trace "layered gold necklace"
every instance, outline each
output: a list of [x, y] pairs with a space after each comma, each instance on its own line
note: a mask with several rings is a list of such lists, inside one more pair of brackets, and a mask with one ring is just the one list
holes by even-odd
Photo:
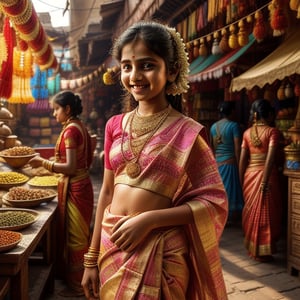
[[[171, 111], [171, 104], [165, 109], [152, 115], [147, 116], [143, 116], [139, 115], [138, 111], [138, 107], [129, 115], [122, 134], [121, 149], [122, 156], [126, 163], [126, 173], [130, 178], [134, 178], [138, 177], [141, 172], [141, 167], [138, 161], [142, 151], [151, 138], [155, 133], [161, 126], [165, 121], [169, 115]], [[127, 146], [133, 157], [132, 159], [127, 159], [125, 155], [124, 148], [124, 138], [127, 131], [128, 133], [128, 139]]]
[[266, 129], [266, 127], [262, 130], [260, 135], [259, 137], [257, 126], [265, 126], [266, 124], [262, 122], [258, 123], [256, 123], [251, 127], [250, 134], [251, 143], [252, 143], [254, 147], [260, 147], [262, 144], [261, 138], [260, 138], [263, 134]]

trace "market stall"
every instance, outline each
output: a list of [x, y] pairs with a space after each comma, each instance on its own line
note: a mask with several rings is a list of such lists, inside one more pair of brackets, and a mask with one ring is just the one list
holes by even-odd
[[25, 146], [14, 146], [0, 151], [0, 272], [0, 299], [4, 299], [4, 295], [9, 295], [9, 299], [23, 300], [32, 299], [39, 299], [42, 293], [47, 289], [53, 288], [54, 280], [55, 236], [55, 222], [57, 206], [57, 189], [58, 177], [49, 172], [45, 169], [32, 169], [27, 163], [29, 159], [38, 154], [33, 148]]

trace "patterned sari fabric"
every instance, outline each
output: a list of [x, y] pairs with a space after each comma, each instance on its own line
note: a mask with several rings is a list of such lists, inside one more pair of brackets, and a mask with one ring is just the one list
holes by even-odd
[[89, 136], [87, 131], [80, 122], [74, 120], [65, 127], [61, 133], [56, 145], [56, 152], [55, 158], [57, 162], [65, 162], [66, 158], [66, 149], [76, 147], [77, 151], [77, 170], [75, 175], [71, 176], [61, 175], [58, 185], [58, 227], [57, 231], [58, 239], [57, 252], [59, 274], [63, 276], [67, 281], [70, 287], [79, 291], [81, 290], [81, 280], [83, 273], [83, 255], [87, 252], [89, 243], [90, 231], [90, 225], [92, 217], [93, 207], [93, 190], [91, 181], [88, 172], [88, 168], [91, 162], [91, 154], [92, 150], [90, 146]]
[[269, 147], [273, 147], [279, 143], [280, 137], [280, 133], [276, 128], [268, 127], [263, 133], [261, 137], [262, 147], [255, 147], [251, 144], [250, 137], [250, 128], [244, 134], [242, 147], [248, 149], [250, 154], [250, 160], [244, 176], [244, 182], [243, 189], [245, 202], [242, 219], [245, 236], [244, 242], [250, 256], [258, 259], [264, 256], [272, 255], [275, 251], [276, 242], [280, 236], [281, 232], [281, 225], [283, 205], [282, 200], [278, 174], [278, 167], [275, 162], [269, 179], [268, 190], [265, 194], [260, 191], [260, 186], [262, 181], [268, 149]]
[[[147, 175], [145, 184], [140, 177], [130, 184], [142, 188], [165, 195], [171, 195], [173, 206], [188, 204], [193, 214], [194, 222], [185, 226], [173, 228], [163, 228], [153, 231], [136, 251], [129, 253], [122, 252], [110, 242], [111, 228], [120, 217], [111, 215], [108, 208], [104, 216], [101, 240], [101, 254], [99, 262], [101, 300], [112, 299], [151, 299], [182, 300], [186, 299], [201, 300], [209, 300], [228, 299], [223, 278], [218, 246], [219, 239], [224, 227], [227, 216], [227, 202], [226, 193], [211, 150], [203, 138], [202, 126], [183, 117], [173, 123], [152, 138], [146, 148], [144, 153], [149, 153], [147, 164], [141, 163], [142, 171], [139, 177]], [[124, 180], [122, 158], [119, 150], [120, 144], [120, 124], [114, 124], [121, 122], [121, 118], [117, 116], [108, 123], [106, 132], [116, 138], [107, 136], [106, 141], [113, 140], [110, 150], [110, 160], [112, 167], [120, 177], [115, 179], [119, 184]], [[167, 187], [164, 173], [167, 177], [172, 173], [172, 180]], [[152, 162], [161, 168], [154, 170], [150, 168]], [[160, 184], [155, 181], [158, 173], [160, 177]], [[163, 146], [155, 147], [154, 144]], [[152, 184], [148, 182], [153, 180]]]

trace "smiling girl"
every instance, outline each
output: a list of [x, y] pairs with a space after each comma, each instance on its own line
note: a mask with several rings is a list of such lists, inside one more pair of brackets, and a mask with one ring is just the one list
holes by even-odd
[[181, 94], [187, 92], [188, 58], [181, 37], [174, 29], [156, 22], [139, 22], [127, 29], [116, 41], [113, 48], [113, 55], [120, 63], [122, 84], [127, 94], [126, 101], [134, 101], [135, 107], [130, 111], [114, 116], [107, 122], [105, 134], [105, 168], [102, 186], [99, 197], [94, 230], [89, 250], [85, 255], [85, 271], [82, 282], [87, 299], [181, 299], [227, 299], [222, 273], [218, 248], [218, 242], [226, 221], [227, 213], [227, 203], [226, 194], [212, 153], [207, 143], [205, 127], [180, 113]]

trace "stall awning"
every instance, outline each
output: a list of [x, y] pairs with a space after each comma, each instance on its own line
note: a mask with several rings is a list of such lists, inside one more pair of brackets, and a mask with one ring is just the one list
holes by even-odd
[[194, 61], [192, 63], [190, 66], [189, 71], [190, 69], [189, 76], [189, 80], [195, 75], [193, 74], [197, 74], [205, 69], [214, 63], [223, 55], [220, 54], [216, 55], [210, 54], [212, 55], [206, 56], [208, 57], [200, 56]]
[[278, 79], [279, 80], [283, 80], [284, 78], [293, 74], [300, 74], [300, 48], [299, 27], [296, 30], [289, 34], [283, 43], [278, 47], [272, 53], [262, 60], [257, 64], [239, 76], [233, 79], [231, 83], [231, 91], [239, 91], [244, 88], [248, 90], [253, 88], [255, 86], [262, 87], [267, 84], [271, 84]]
[[237, 60], [239, 58], [254, 44], [255, 40], [254, 36], [251, 34], [249, 37], [249, 42], [245, 46], [236, 49], [226, 54], [220, 55], [217, 60], [201, 69], [201, 70], [197, 72], [193, 72], [193, 74], [190, 74], [189, 79], [190, 82], [198, 82], [213, 79], [217, 79], [221, 77], [225, 74], [231, 73], [231, 68]]

